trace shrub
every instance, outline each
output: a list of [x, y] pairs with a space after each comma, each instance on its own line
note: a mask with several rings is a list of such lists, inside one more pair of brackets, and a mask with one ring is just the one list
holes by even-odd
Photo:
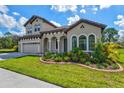
[[106, 63], [108, 63], [110, 65], [114, 64], [113, 63], [110, 59], [106, 59]]
[[52, 58], [53, 53], [49, 51], [45, 52], [45, 55], [44, 55], [46, 59], [48, 59]]
[[70, 57], [66, 56], [64, 56], [63, 59], [63, 61], [68, 62], [66, 61], [70, 61]]
[[85, 63], [86, 59], [82, 57], [79, 59], [80, 64], [81, 63]]
[[62, 61], [62, 57], [58, 56], [57, 58], [56, 56], [54, 60], [57, 62], [61, 62]]
[[76, 53], [76, 54], [80, 51], [82, 50], [79, 48], [73, 48], [72, 51], [72, 53]]
[[84, 55], [83, 55], [86, 60], [89, 61], [90, 61], [91, 55], [88, 53], [84, 53]]
[[121, 45], [111, 42], [107, 43], [105, 43], [104, 46], [105, 55], [107, 56], [107, 59], [111, 60], [113, 62], [117, 62], [119, 57], [117, 56], [119, 55], [117, 51], [117, 48], [121, 47], [119, 46]]
[[18, 51], [18, 46], [14, 46], [13, 48], [17, 53]]
[[74, 56], [71, 58], [73, 62], [78, 62], [79, 61], [77, 56]]
[[69, 57], [73, 56], [72, 55], [72, 52], [70, 51], [69, 53], [68, 51], [66, 55]]
[[97, 43], [94, 51], [92, 54], [93, 58], [97, 61], [96, 62], [100, 64], [101, 63], [107, 62], [106, 61], [106, 59], [107, 57], [104, 52], [104, 47], [102, 43]]
[[42, 60], [46, 61], [48, 59], [44, 56], [43, 55]]
[[102, 65], [106, 68], [109, 66], [108, 63], [103, 63]]
[[112, 64], [112, 68], [114, 69], [118, 69], [120, 67], [116, 64]]
[[[72, 61], [76, 62], [80, 61], [81, 60], [79, 59], [84, 57], [84, 52], [79, 48], [73, 48], [71, 52], [68, 54], [71, 55], [70, 57]], [[82, 58], [81, 61], [83, 60]]]
[[84, 63], [87, 65], [90, 65], [91, 63], [92, 62], [88, 61]]
[[96, 67], [100, 69], [103, 69], [105, 67], [103, 65], [98, 63], [97, 65], [96, 63]]

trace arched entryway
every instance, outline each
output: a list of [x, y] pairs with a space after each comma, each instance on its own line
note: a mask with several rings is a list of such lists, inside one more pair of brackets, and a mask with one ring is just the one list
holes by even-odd
[[58, 51], [58, 45], [57, 38], [56, 37], [52, 37], [51, 40], [51, 51], [55, 53]]
[[44, 53], [47, 51], [49, 51], [49, 45], [48, 38], [45, 38], [44, 41]]
[[67, 37], [63, 36], [61, 37], [60, 38], [60, 53], [68, 52], [67, 51]]

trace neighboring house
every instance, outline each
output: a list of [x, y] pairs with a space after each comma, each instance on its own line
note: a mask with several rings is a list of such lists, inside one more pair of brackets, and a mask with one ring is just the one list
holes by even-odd
[[77, 47], [78, 47], [87, 52], [89, 52], [93, 50], [94, 48], [94, 46], [98, 39], [100, 40], [102, 36], [101, 33], [104, 29], [105, 29], [106, 25], [92, 21], [85, 19], [81, 19], [73, 24], [69, 26], [65, 27], [58, 27], [51, 23], [45, 19], [41, 17], [33, 15], [24, 25], [26, 29], [26, 35], [25, 35], [19, 39], [19, 48], [20, 52], [40, 53], [44, 53], [45, 51], [49, 51], [61, 53], [66, 52], [72, 50], [72, 48]]

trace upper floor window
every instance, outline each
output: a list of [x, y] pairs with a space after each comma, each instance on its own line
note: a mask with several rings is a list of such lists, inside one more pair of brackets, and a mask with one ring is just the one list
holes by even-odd
[[39, 24], [35, 24], [34, 26], [34, 30], [35, 32], [40, 31], [41, 27], [41, 25]]
[[33, 33], [32, 32], [32, 27], [31, 26], [27, 26], [26, 28], [27, 30], [27, 34]]

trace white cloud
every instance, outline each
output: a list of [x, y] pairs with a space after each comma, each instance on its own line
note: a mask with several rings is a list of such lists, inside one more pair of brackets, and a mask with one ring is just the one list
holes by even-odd
[[117, 17], [117, 19], [118, 20], [114, 21], [114, 24], [120, 27], [122, 27], [122, 30], [119, 30], [118, 35], [120, 36], [119, 39], [121, 42], [123, 38], [123, 42], [124, 40], [124, 15], [120, 15], [120, 13]]
[[[25, 33], [25, 29], [23, 25], [24, 25], [24, 24], [27, 20], [28, 19], [22, 16], [20, 17], [18, 21], [13, 17], [6, 14], [0, 14], [0, 27], [4, 27], [8, 29], [9, 32], [16, 33], [17, 34], [18, 32], [18, 35], [23, 34]], [[12, 31], [12, 29], [13, 29], [18, 29], [19, 31], [20, 32]]]
[[51, 10], [55, 10], [59, 12], [65, 12], [70, 11], [74, 12], [77, 11], [77, 6], [75, 5], [52, 5]]
[[0, 14], [0, 26], [3, 26], [9, 29], [11, 29], [15, 27], [17, 23], [16, 24], [16, 19], [13, 17], [6, 14]]
[[21, 25], [25, 25], [24, 24], [28, 19], [22, 16], [19, 20], [19, 24]]
[[50, 21], [50, 22], [59, 27], [61, 26], [61, 24], [54, 21]]
[[118, 34], [119, 36], [119, 41], [123, 41], [124, 43], [124, 30], [119, 30]]
[[117, 19], [118, 20], [114, 21], [114, 24], [120, 27], [123, 27], [124, 29], [124, 15], [119, 15], [118, 14]]
[[107, 8], [111, 7], [111, 5], [100, 5], [100, 7], [99, 7], [101, 10]]
[[26, 33], [25, 29], [24, 24], [28, 19], [22, 16], [21, 16], [19, 20], [17, 21], [17, 25], [16, 26], [19, 31], [18, 32], [10, 29], [9, 32], [13, 34], [21, 36], [25, 34]]
[[67, 18], [68, 22], [68, 25], [70, 25], [74, 23], [80, 19], [81, 18], [77, 15]]
[[8, 7], [4, 5], [0, 5], [0, 12], [5, 13], [7, 13], [9, 11]]
[[98, 10], [98, 8], [93, 6], [92, 10], [94, 15], [95, 13], [96, 15], [96, 13]]
[[4, 35], [0, 30], [0, 37], [3, 37]]
[[84, 6], [86, 5], [81, 5], [82, 8], [86, 7]]
[[17, 28], [20, 30], [20, 34], [25, 34], [25, 29], [24, 24], [28, 19], [24, 17], [20, 17], [20, 18], [17, 24]]
[[124, 17], [123, 15], [118, 15], [117, 17], [118, 21], [119, 19], [123, 19]]
[[[21, 35], [23, 35], [25, 32], [25, 27], [23, 26], [24, 24], [28, 19], [22, 16], [21, 17], [20, 14], [16, 12], [12, 12], [13, 15], [20, 16], [20, 17], [18, 21], [12, 16], [8, 15], [7, 13], [9, 10], [7, 6], [0, 5], [0, 27], [4, 27], [8, 29], [8, 32], [10, 32], [14, 34]], [[18, 32], [13, 30], [14, 29], [20, 30]], [[1, 37], [3, 34], [1, 30], [0, 35]]]
[[80, 12], [81, 13], [85, 14], [86, 12], [86, 10], [85, 9], [81, 9]]
[[11, 14], [18, 16], [20, 16], [20, 14], [16, 12], [14, 12]]
[[124, 37], [124, 30], [121, 30], [117, 33], [121, 36], [119, 37]]

